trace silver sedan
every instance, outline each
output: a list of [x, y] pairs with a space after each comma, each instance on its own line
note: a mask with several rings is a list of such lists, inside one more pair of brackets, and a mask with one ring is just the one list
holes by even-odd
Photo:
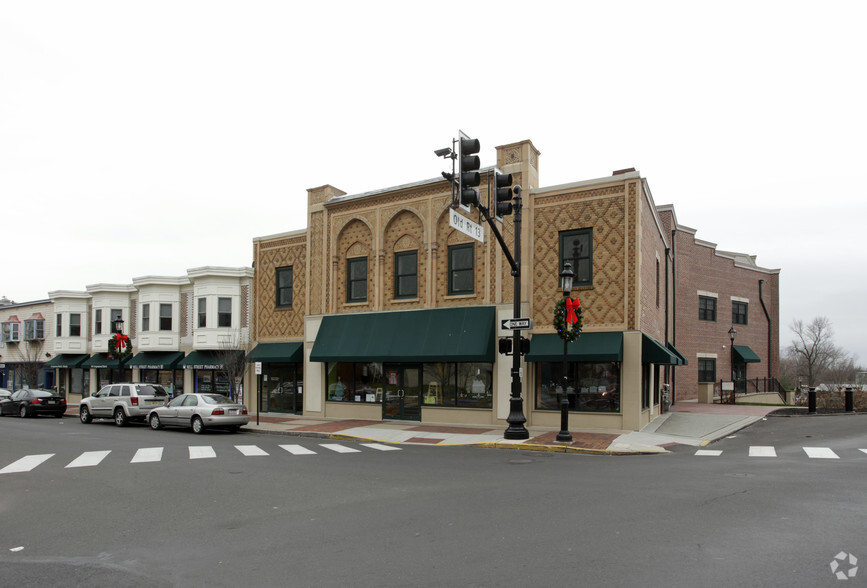
[[177, 396], [166, 405], [155, 408], [148, 413], [147, 419], [152, 429], [156, 430], [166, 426], [190, 427], [194, 433], [202, 433], [209, 428], [226, 428], [234, 432], [249, 422], [249, 415], [245, 406], [235, 403], [227, 397], [219, 394], [208, 394], [192, 393]]

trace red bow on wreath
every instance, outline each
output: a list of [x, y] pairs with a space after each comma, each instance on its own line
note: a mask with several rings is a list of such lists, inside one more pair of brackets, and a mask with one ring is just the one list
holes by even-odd
[[567, 313], [566, 318], [566, 322], [569, 324], [573, 324], [578, 322], [578, 318], [575, 312], [580, 306], [580, 300], [576, 298], [577, 299], [566, 298], [566, 309]]
[[124, 347], [126, 347], [129, 340], [128, 336], [124, 334], [117, 334], [116, 339], [116, 343], [115, 343], [117, 351], [122, 351]]

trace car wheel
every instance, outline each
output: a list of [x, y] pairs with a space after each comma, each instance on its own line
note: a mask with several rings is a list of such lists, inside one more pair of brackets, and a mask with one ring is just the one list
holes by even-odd
[[21, 405], [19, 409], [19, 416], [22, 418], [26, 418], [28, 415], [27, 408], [25, 405]]
[[191, 424], [193, 433], [199, 434], [203, 433], [205, 429], [202, 419], [198, 416], [194, 416]]
[[230, 432], [235, 433], [239, 432], [241, 427], [240, 425], [230, 426]]
[[92, 423], [92, 416], [88, 407], [86, 406], [80, 406], [80, 419], [82, 423], [87, 424]]
[[161, 424], [159, 416], [157, 414], [153, 414], [149, 417], [149, 421], [150, 427], [154, 430], [158, 430], [162, 428], [162, 424]]
[[122, 408], [119, 408], [115, 410], [114, 416], [114, 420], [117, 426], [122, 427], [126, 426], [128, 422], [128, 419]]

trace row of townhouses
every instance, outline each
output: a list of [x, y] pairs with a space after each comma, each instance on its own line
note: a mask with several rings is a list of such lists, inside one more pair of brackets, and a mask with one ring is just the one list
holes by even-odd
[[[508, 257], [489, 231], [478, 240], [450, 224], [452, 187], [441, 178], [351, 195], [329, 185], [308, 190], [307, 229], [253, 238], [253, 265], [248, 268], [201, 267], [179, 277], [145, 276], [123, 285], [97, 284], [80, 291], [52, 290], [45, 301], [1, 305], [0, 385], [13, 388], [29, 385], [58, 388], [73, 402], [108, 383], [127, 380], [161, 383], [173, 392], [219, 392], [241, 397], [253, 412], [305, 414], [310, 416], [505, 426], [510, 410], [513, 357], [500, 353], [498, 341], [512, 335], [500, 322], [514, 317], [516, 286]], [[718, 250], [715, 244], [697, 239], [695, 229], [679, 224], [673, 205], [655, 205], [647, 180], [631, 168], [607, 177], [539, 188], [539, 152], [529, 140], [498, 147], [496, 167], [524, 187], [520, 244], [520, 316], [532, 318], [532, 328], [522, 332], [530, 347], [520, 359], [521, 396], [527, 424], [555, 427], [560, 423], [558, 393], [566, 389], [573, 427], [638, 430], [664, 409], [666, 401], [711, 400], [733, 388], [742, 393], [775, 389], [779, 368], [779, 270], [759, 267], [754, 256]], [[554, 329], [554, 307], [563, 296], [559, 277], [567, 261], [575, 271], [571, 296], [580, 300], [584, 331], [576, 341], [565, 345]], [[118, 325], [130, 339], [134, 353], [124, 360], [109, 359], [106, 351]], [[515, 217], [507, 215], [500, 229], [506, 244], [515, 242]], [[246, 372], [229, 366], [240, 356]], [[480, 200], [489, 201], [483, 179]]]

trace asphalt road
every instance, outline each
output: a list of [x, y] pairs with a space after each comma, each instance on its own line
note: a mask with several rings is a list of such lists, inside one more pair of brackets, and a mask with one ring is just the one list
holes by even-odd
[[[662, 456], [598, 456], [455, 447], [402, 446], [389, 450], [353, 442], [281, 436], [214, 432], [199, 436], [180, 430], [153, 431], [141, 425], [120, 429], [107, 421], [86, 426], [73, 419], [0, 419], [0, 472], [33, 455], [52, 455], [29, 470], [0, 473], [0, 586], [509, 586], [554, 585], [607, 586], [838, 586], [831, 564], [838, 553], [848, 554], [834, 569], [850, 571], [849, 555], [867, 558], [865, 535], [867, 444], [865, 417], [772, 418], [705, 448], [678, 446]], [[838, 458], [810, 458], [803, 447], [830, 447]], [[774, 447], [776, 457], [750, 456], [750, 447]], [[866, 569], [848, 580], [846, 586], [867, 583]]]

